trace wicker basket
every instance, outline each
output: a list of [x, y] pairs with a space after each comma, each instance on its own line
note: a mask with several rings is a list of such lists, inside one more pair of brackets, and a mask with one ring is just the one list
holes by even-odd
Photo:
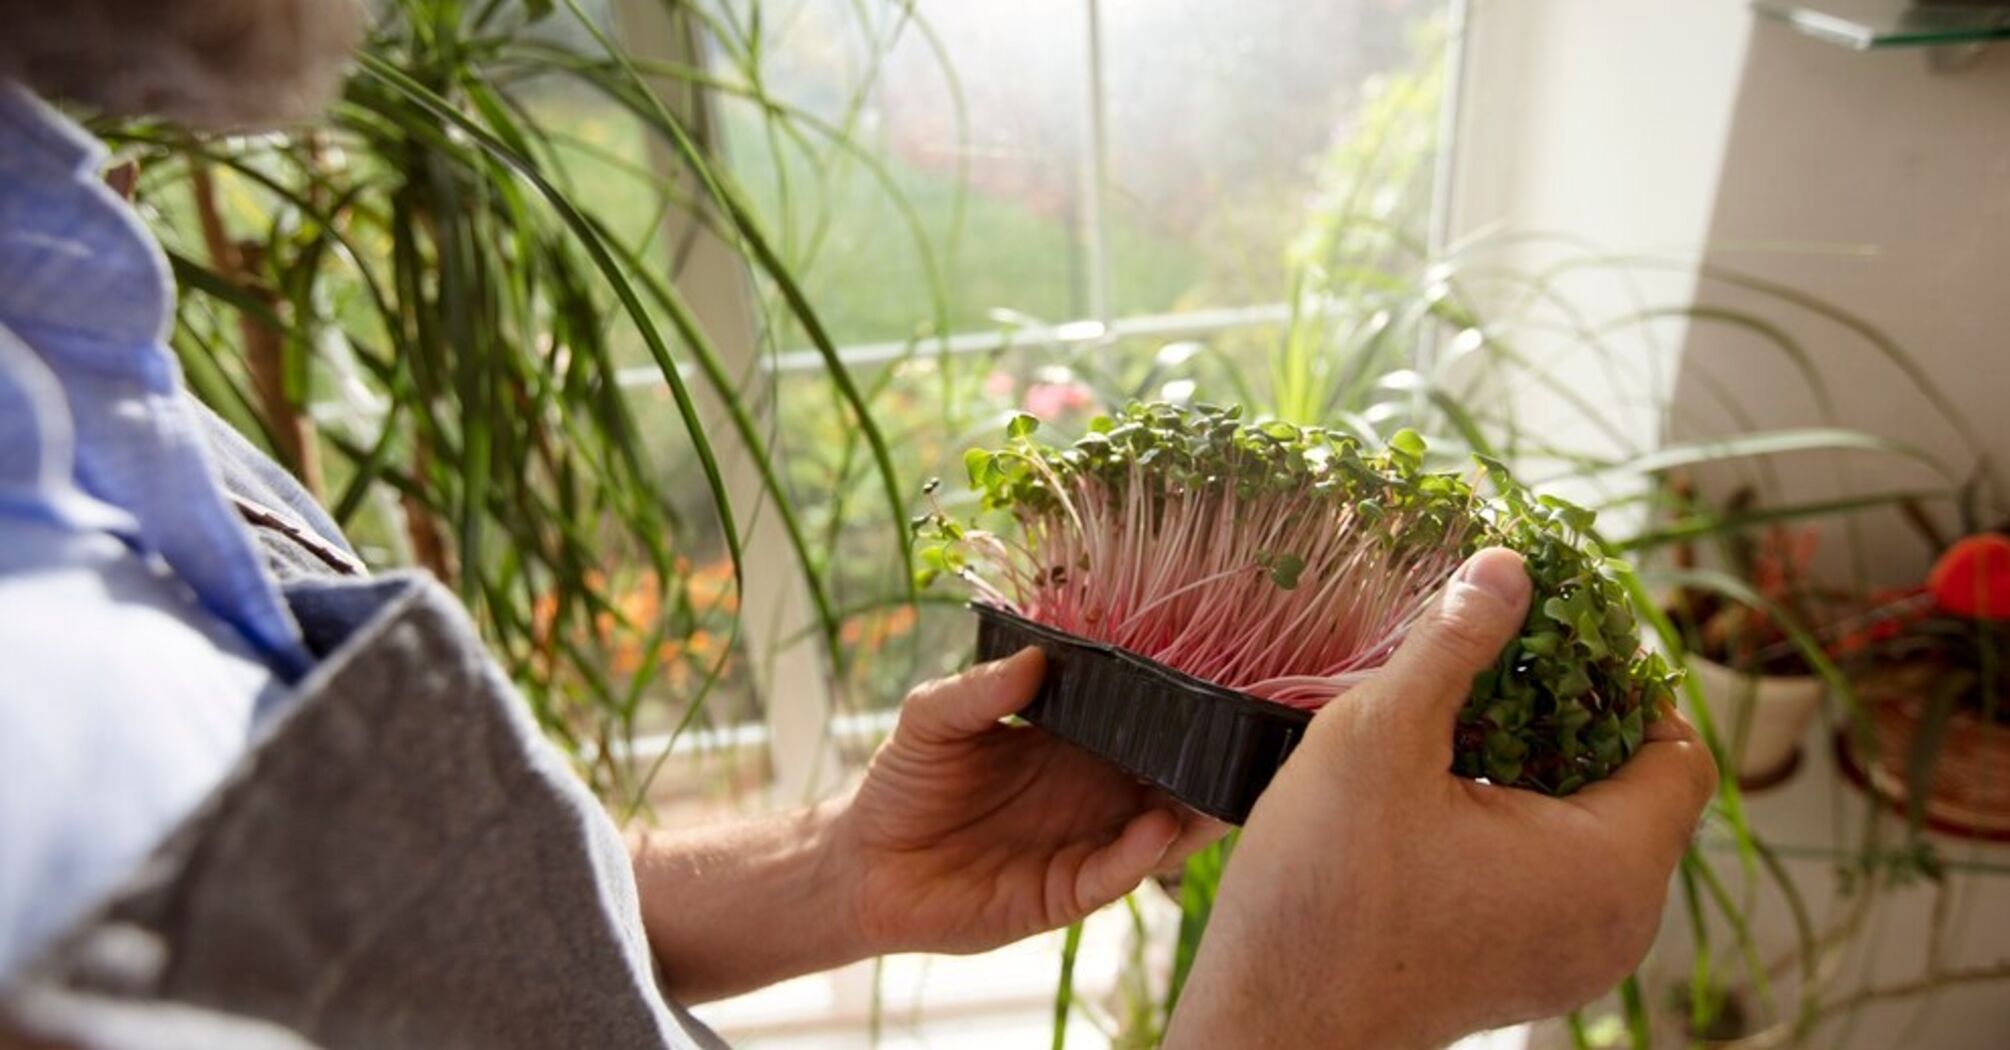
[[1923, 812], [1927, 822], [1936, 829], [1977, 837], [2010, 840], [2010, 727], [1967, 710], [1956, 710], [1946, 718], [1944, 731], [1930, 725], [1931, 700], [1940, 670], [1936, 665], [1916, 663], [1885, 667], [1859, 676], [1855, 682], [1859, 699], [1869, 714], [1867, 743], [1845, 734], [1840, 748], [1853, 772], [1874, 791], [1903, 811], [1914, 794], [1908, 770], [1916, 744], [1925, 732], [1939, 733], [1938, 753], [1926, 782]]

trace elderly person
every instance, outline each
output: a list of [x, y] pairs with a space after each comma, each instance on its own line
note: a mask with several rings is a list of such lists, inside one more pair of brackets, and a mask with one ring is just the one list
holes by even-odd
[[[365, 576], [334, 524], [289, 478], [185, 395], [166, 344], [174, 288], [160, 251], [100, 174], [106, 152], [44, 100], [220, 127], [309, 114], [337, 80], [360, 15], [342, 0], [0, 0], [0, 554], [0, 1045], [104, 1047], [663, 1047], [717, 1043], [679, 1007], [883, 952], [982, 950], [1077, 920], [1187, 857], [1221, 830], [1035, 729], [1003, 723], [1034, 691], [1043, 667], [1033, 651], [916, 690], [854, 793], [766, 821], [623, 839], [542, 739], [449, 594], [422, 576]], [[1452, 725], [1468, 683], [1522, 623], [1530, 585], [1514, 554], [1490, 550], [1471, 559], [1383, 675], [1321, 715], [1248, 824], [1168, 1041], [1174, 1046], [1429, 1046], [1478, 1028], [1569, 1009], [1604, 990], [1637, 961], [1653, 934], [1670, 873], [1715, 782], [1712, 763], [1677, 717], [1616, 777], [1564, 801], [1463, 781], [1447, 773]]]

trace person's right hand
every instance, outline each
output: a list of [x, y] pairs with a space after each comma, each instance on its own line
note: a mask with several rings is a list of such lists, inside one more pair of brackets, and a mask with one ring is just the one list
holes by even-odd
[[1168, 1047], [1421, 1047], [1442, 1045], [1470, 1032], [1568, 1011], [1609, 990], [1637, 964], [1655, 935], [1671, 875], [1717, 782], [1716, 766], [1690, 726], [1670, 708], [1650, 727], [1644, 747], [1613, 776], [1562, 799], [1463, 779], [1449, 772], [1454, 722], [1475, 673], [1490, 664], [1524, 621], [1531, 587], [1519, 556], [1497, 548], [1473, 556], [1381, 673], [1323, 710], [1255, 809], [1225, 874], [1213, 914], [1166, 1043]]

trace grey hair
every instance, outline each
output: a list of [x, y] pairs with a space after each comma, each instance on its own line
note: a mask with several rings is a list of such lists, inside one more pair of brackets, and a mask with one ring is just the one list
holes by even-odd
[[0, 76], [17, 79], [36, 92], [123, 116], [154, 115], [209, 129], [244, 129], [311, 116], [335, 91], [364, 20], [358, 0], [0, 0]]

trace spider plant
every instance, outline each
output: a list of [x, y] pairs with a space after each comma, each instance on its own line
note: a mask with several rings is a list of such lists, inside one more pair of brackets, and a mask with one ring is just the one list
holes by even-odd
[[[770, 223], [724, 165], [708, 117], [719, 98], [751, 101], [770, 133], [825, 159], [855, 153], [847, 122], [822, 120], [767, 97], [761, 84], [757, 3], [725, 11], [668, 0], [652, 6], [676, 28], [673, 54], [633, 55], [614, 42], [604, 5], [570, 0], [387, 0], [339, 100], [317, 125], [253, 137], [200, 137], [146, 122], [97, 129], [143, 167], [137, 202], [159, 230], [183, 291], [173, 339], [195, 392], [264, 442], [320, 496], [374, 563], [420, 565], [456, 589], [548, 729], [578, 754], [596, 786], [620, 802], [640, 802], [648, 775], [622, 759], [639, 728], [676, 730], [706, 714], [708, 698], [748, 680], [737, 612], [744, 539], [756, 515], [772, 516], [788, 542], [826, 660], [842, 667], [841, 614], [827, 584], [825, 552], [801, 519], [763, 423], [764, 398], [680, 285], [678, 268], [693, 236], [715, 237], [756, 276], [769, 331], [787, 327], [814, 348], [890, 522], [904, 520], [906, 497], [870, 402], [839, 357]], [[752, 466], [754, 506], [726, 477], [729, 452]], [[653, 371], [654, 384], [623, 382], [636, 366]]]
[[[1784, 647], [1826, 682], [1848, 733], [1865, 728], [1850, 685], [1809, 625], [1735, 574], [1670, 561], [1672, 549], [1694, 544], [1723, 551], [1725, 561], [1769, 530], [1791, 524], [1841, 523], [1856, 579], [1844, 589], [1862, 595], [1868, 556], [1849, 522], [1858, 514], [1918, 504], [2000, 499], [1982, 448], [1969, 441], [1975, 472], [1967, 477], [1906, 444], [1848, 428], [1829, 410], [1822, 426], [1766, 431], [1753, 426], [1709, 440], [1667, 441], [1690, 407], [1654, 383], [1662, 326], [1674, 320], [1751, 337], [1799, 367], [1818, 403], [1827, 406], [1820, 368], [1788, 332], [1787, 315], [1824, 319], [1883, 353], [1963, 435], [1969, 432], [1945, 395], [1881, 330], [1843, 308], [1740, 271], [1673, 257], [1619, 256], [1533, 234], [1496, 234], [1437, 254], [1417, 240], [1364, 217], [1348, 221], [1355, 237], [1379, 243], [1396, 263], [1352, 272], [1334, 266], [1300, 294], [1280, 352], [1255, 371], [1229, 365], [1252, 411], [1341, 429], [1373, 442], [1397, 427], [1415, 428], [1440, 448], [1467, 449], [1515, 463], [1541, 493], [1567, 492], [1618, 526], [1600, 537], [1608, 548], [1643, 561], [1633, 595], [1646, 627], [1677, 664], [1686, 660], [1682, 631], [1659, 612], [1661, 596], [1678, 589], [1755, 610], [1778, 628]], [[1706, 842], [1686, 859], [1678, 885], [1693, 959], [1682, 1004], [1690, 1031], [1710, 1031], [1734, 984], [1768, 1039], [1805, 1040], [1860, 999], [1837, 985], [1838, 958], [1866, 935], [1877, 903], [1894, 886], [1944, 869], [1916, 831], [1894, 847], [1892, 830], [1873, 815], [1856, 828], [1834, 828], [1836, 868], [1864, 872], [1827, 921], [1805, 902], [1810, 893], [1750, 819], [1738, 784], [1726, 777]], [[1597, 319], [1571, 299], [1570, 277], [1591, 274], [1632, 282], [1698, 265], [1703, 285], [1757, 294], [1758, 305], [1735, 308], [1637, 298], [1618, 320]], [[1674, 482], [1686, 472], [1717, 471], [1767, 493], [1777, 488], [1781, 457], [1814, 452], [1833, 455], [1840, 496], [1799, 502], [1771, 499], [1756, 507], [1705, 504]], [[1852, 484], [1845, 455], [1896, 457], [1925, 464], [1941, 485], [1869, 493]], [[1567, 355], [1575, 368], [1646, 372], [1636, 404], [1587, 396], [1555, 364]], [[1613, 1005], [1622, 1041], [1645, 1045], [1662, 1003], [1631, 981]], [[1788, 904], [1795, 938], [1778, 959], [1753, 936], [1761, 888]], [[1505, 242], [1563, 242], [1564, 259], [1531, 274], [1490, 258]], [[1736, 419], [1740, 413], [1725, 384], [1704, 373], [1688, 394]], [[1713, 726], [1692, 681], [1681, 688], [1711, 747], [1723, 755], [1730, 728]], [[1205, 926], [1203, 912], [1183, 915], [1171, 989]], [[1996, 975], [1958, 972], [1921, 981], [1909, 994]], [[1555, 407], [1539, 418], [1516, 413], [1531, 393]], [[1206, 880], [1220, 865], [1211, 857], [1189, 875]], [[1292, 365], [1308, 357], [1323, 360], [1316, 370]], [[1732, 854], [1732, 870], [1720, 871], [1723, 850]]]

